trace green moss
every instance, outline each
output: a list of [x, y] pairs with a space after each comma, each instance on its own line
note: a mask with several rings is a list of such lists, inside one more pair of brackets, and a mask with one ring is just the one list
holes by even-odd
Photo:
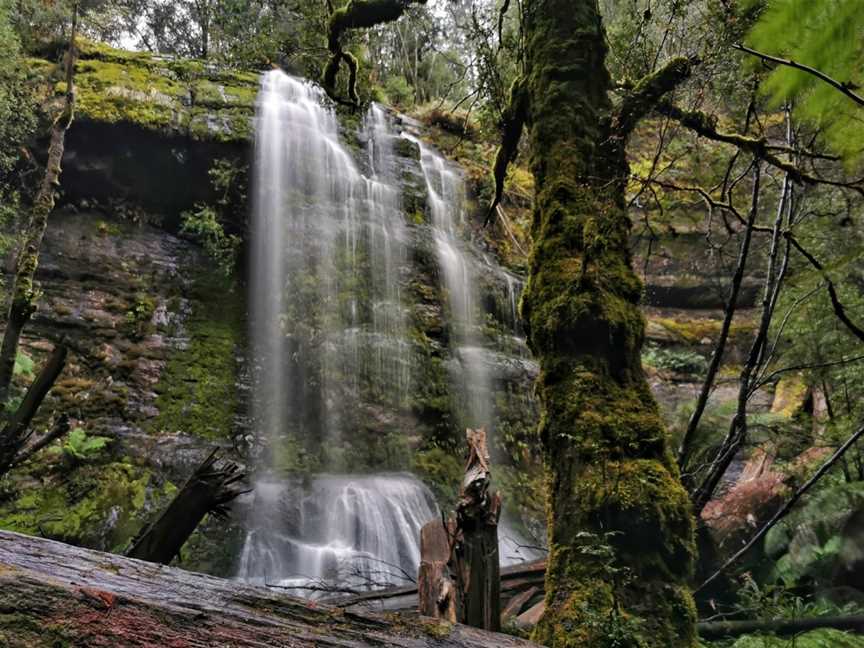
[[[258, 75], [253, 73], [213, 69], [201, 61], [186, 59], [167, 60], [147, 52], [128, 52], [111, 48], [103, 44], [83, 40], [78, 43], [81, 53], [76, 68], [76, 117], [94, 121], [111, 123], [126, 122], [163, 133], [190, 134], [194, 139], [224, 141], [248, 141], [252, 135], [251, 121], [258, 89]], [[45, 61], [33, 67], [45, 76], [57, 75], [57, 68]], [[65, 92], [65, 82], [61, 80], [54, 85], [55, 94]]]
[[[0, 507], [0, 528], [32, 535], [40, 535], [73, 544], [114, 551], [121, 550], [141, 527], [148, 512], [166, 500], [168, 495], [164, 487], [152, 493], [149, 488], [152, 480], [150, 472], [126, 461], [105, 464], [84, 464], [69, 473], [55, 473], [45, 479], [41, 488], [28, 490], [17, 498]], [[150, 497], [156, 502], [147, 502]]]
[[416, 452], [413, 459], [412, 470], [432, 491], [442, 510], [451, 510], [455, 504], [463, 475], [462, 463], [455, 455], [440, 448], [436, 447]]
[[149, 425], [153, 431], [170, 433], [181, 431], [211, 439], [228, 439], [232, 434], [237, 406], [236, 384], [238, 367], [236, 357], [242, 341], [242, 309], [239, 296], [232, 292], [227, 279], [215, 274], [196, 278], [193, 288], [194, 305], [192, 314], [184, 325], [189, 339], [187, 346], [171, 355], [156, 387], [158, 416]]
[[[530, 95], [532, 169], [536, 187], [529, 280], [521, 304], [531, 347], [541, 367], [537, 390], [543, 405], [539, 433], [548, 474], [550, 562], [547, 572], [547, 608], [534, 636], [551, 647], [600, 646], [691, 647], [695, 645], [695, 610], [686, 587], [695, 555], [694, 524], [688, 498], [666, 444], [666, 432], [642, 370], [640, 357], [645, 325], [638, 305], [643, 287], [631, 267], [630, 224], [623, 195], [628, 175], [624, 146], [627, 135], [614, 130], [615, 119], [608, 95], [610, 81], [605, 65], [605, 39], [596, 3], [548, 0], [543, 11], [532, 14], [526, 23], [528, 61], [526, 87]], [[580, 550], [581, 534], [609, 538], [609, 549], [602, 557]]]

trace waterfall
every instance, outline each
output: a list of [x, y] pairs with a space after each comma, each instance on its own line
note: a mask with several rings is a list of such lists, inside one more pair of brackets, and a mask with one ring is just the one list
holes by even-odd
[[477, 304], [475, 269], [471, 259], [463, 249], [458, 227], [464, 224], [465, 189], [462, 174], [436, 151], [417, 138], [406, 134], [405, 137], [419, 146], [421, 153], [421, 164], [426, 184], [438, 261], [442, 271], [445, 292], [450, 313], [451, 338], [450, 343], [456, 361], [451, 368], [451, 379], [454, 384], [454, 394], [462, 396], [462, 402], [457, 401], [457, 415], [462, 427], [492, 427], [490, 376], [477, 330], [478, 324], [476, 316]]
[[[252, 383], [253, 454], [257, 464], [254, 491], [245, 501], [246, 538], [236, 574], [246, 581], [284, 586], [303, 596], [314, 596], [324, 589], [362, 589], [405, 584], [417, 574], [420, 527], [440, 514], [430, 490], [412, 475], [391, 470], [405, 470], [408, 462], [384, 470], [363, 454], [377, 455], [389, 437], [398, 440], [383, 449], [407, 452], [411, 430], [412, 349], [406, 317], [411, 307], [402, 291], [410, 268], [409, 241], [413, 240], [403, 213], [403, 177], [395, 147], [403, 142], [390, 114], [374, 104], [357, 132], [344, 133], [320, 88], [274, 70], [263, 75], [257, 104], [250, 251], [250, 364]], [[460, 238], [465, 191], [462, 173], [431, 148], [405, 134], [421, 148], [420, 167], [426, 187], [430, 226], [447, 308], [451, 388], [460, 427], [492, 424], [489, 352], [481, 342], [475, 262]], [[519, 549], [512, 543], [501, 552], [505, 562], [518, 561]]]
[[429, 490], [410, 475], [346, 476], [316, 476], [304, 489], [298, 482], [263, 481], [256, 484], [254, 506], [267, 516], [258, 527], [251, 530], [240, 559], [240, 577], [247, 581], [291, 588], [300, 596], [313, 597], [334, 587], [350, 590], [409, 584], [415, 577], [419, 559], [419, 537], [421, 526], [437, 516], [437, 507]]
[[357, 588], [406, 583], [404, 574], [415, 572], [419, 559], [419, 528], [438, 513], [427, 487], [409, 475], [346, 476], [316, 475], [307, 483], [279, 476], [287, 472], [338, 469], [352, 458], [342, 451], [351, 442], [352, 418], [364, 402], [385, 402], [398, 407], [406, 397], [410, 378], [410, 361], [400, 280], [406, 257], [405, 232], [393, 145], [395, 138], [384, 110], [375, 105], [365, 118], [362, 131], [368, 154], [363, 171], [342, 141], [336, 118], [319, 88], [275, 70], [263, 76], [257, 107], [252, 221], [250, 327], [253, 386], [252, 417], [261, 451], [259, 476], [247, 516], [247, 535], [237, 575], [246, 580], [296, 586], [298, 594], [323, 584]]

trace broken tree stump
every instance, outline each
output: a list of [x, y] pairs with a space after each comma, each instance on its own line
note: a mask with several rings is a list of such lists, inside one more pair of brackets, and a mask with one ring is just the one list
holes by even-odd
[[196, 470], [157, 520], [143, 528], [126, 553], [128, 557], [167, 565], [178, 555], [182, 547], [207, 514], [226, 520], [229, 512], [228, 504], [238, 496], [248, 491], [241, 488], [238, 483], [245, 475], [234, 462], [227, 461], [218, 466], [219, 450], [215, 449]]
[[449, 565], [451, 554], [450, 537], [453, 531], [446, 529], [444, 519], [431, 521], [422, 527], [420, 543], [421, 560], [418, 573], [418, 605], [420, 614], [453, 622], [459, 618], [457, 607], [458, 598]]
[[46, 648], [59, 645], [95, 648], [217, 648], [309, 648], [327, 646], [345, 648], [388, 646], [403, 648], [537, 648], [536, 644], [518, 638], [423, 618], [401, 619], [392, 615], [357, 614], [291, 597], [287, 594], [245, 584], [9, 532], [0, 532], [0, 609], [10, 613], [0, 614], [0, 645], [15, 648]]
[[489, 489], [491, 478], [485, 428], [474, 430], [469, 429], [466, 433], [469, 449], [469, 453], [456, 510], [455, 532], [451, 557], [451, 569], [455, 575], [460, 621], [469, 625], [495, 631], [500, 630], [501, 619], [499, 554], [497, 529], [501, 508], [500, 494], [490, 494]]

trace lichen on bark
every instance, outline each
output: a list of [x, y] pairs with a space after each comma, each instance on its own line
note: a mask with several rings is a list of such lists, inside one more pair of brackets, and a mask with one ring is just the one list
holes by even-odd
[[[690, 505], [667, 445], [665, 429], [643, 373], [640, 356], [645, 324], [638, 305], [643, 287], [631, 268], [629, 244], [630, 223], [624, 200], [628, 169], [624, 147], [631, 125], [660, 94], [655, 85], [636, 85], [651, 92], [635, 96], [616, 111], [609, 98], [610, 80], [605, 65], [606, 44], [595, 0], [547, 0], [539, 9], [527, 12], [527, 113], [536, 191], [532, 231], [534, 246], [522, 308], [531, 346], [542, 367], [537, 387], [544, 408], [539, 434], [547, 471], [550, 554], [546, 588], [546, 612], [535, 632], [535, 640], [552, 647], [587, 646], [691, 647], [695, 645], [695, 610], [686, 583], [695, 557], [694, 528]], [[613, 558], [611, 564], [583, 545], [586, 536], [608, 544]], [[662, 80], [683, 78], [689, 71], [681, 61]]]

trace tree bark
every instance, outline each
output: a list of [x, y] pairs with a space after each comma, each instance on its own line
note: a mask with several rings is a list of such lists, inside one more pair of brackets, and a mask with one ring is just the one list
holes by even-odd
[[420, 550], [421, 556], [417, 584], [418, 608], [421, 615], [442, 619], [455, 623], [458, 619], [456, 587], [450, 572], [449, 563], [451, 556], [451, 548], [450, 537], [453, 530], [446, 528], [443, 520], [436, 520], [425, 524], [421, 530]]
[[24, 245], [18, 256], [9, 309], [2, 344], [0, 348], [0, 405], [7, 403], [21, 333], [34, 311], [37, 292], [34, 282], [42, 242], [47, 226], [48, 218], [54, 206], [56, 188], [59, 184], [66, 132], [73, 121], [75, 103], [74, 88], [74, 68], [77, 54], [75, 44], [77, 32], [78, 3], [74, 5], [68, 52], [66, 58], [66, 92], [63, 110], [53, 123], [45, 172], [34, 202], [26, 232]]
[[[68, 349], [62, 342], [56, 346], [48, 360], [29, 388], [20, 405], [0, 433], [0, 477], [22, 460], [20, 457], [32, 434], [30, 425], [41, 404], [65, 366]], [[59, 428], [55, 427], [55, 432], [62, 432], [61, 437], [68, 429], [68, 420], [65, 416], [58, 421]]]
[[455, 648], [533, 648], [535, 644], [517, 638], [419, 617], [406, 621], [394, 617], [352, 613], [320, 604], [313, 604], [272, 590], [66, 545], [62, 543], [0, 531], [0, 644], [12, 648], [37, 648], [61, 645], [86, 646], [90, 648], [151, 648], [158, 647], [210, 648], [229, 645], [233, 648], [318, 648], [325, 646], [344, 648], [391, 646], [398, 648], [432, 648], [446, 645]]
[[[689, 62], [679, 59], [642, 81], [616, 111], [609, 98], [611, 83], [605, 66], [606, 42], [596, 0], [547, 0], [533, 3], [526, 13], [526, 65], [527, 119], [536, 192], [532, 228], [534, 245], [522, 308], [531, 347], [541, 366], [537, 389], [544, 410], [538, 432], [547, 473], [550, 553], [546, 582], [546, 611], [533, 637], [551, 647], [630, 645], [650, 647], [693, 647], [696, 641], [694, 604], [687, 586], [695, 555], [694, 524], [688, 495], [680, 482], [677, 466], [667, 445], [664, 426], [642, 370], [640, 354], [644, 336], [644, 321], [638, 305], [643, 286], [631, 268], [625, 189], [629, 173], [624, 147], [630, 131], [661, 97], [689, 74]], [[585, 544], [588, 537], [609, 546], [614, 557], [611, 565]]]
[[212, 452], [196, 470], [159, 518], [152, 524], [144, 528], [127, 552], [128, 557], [167, 565], [178, 555], [182, 547], [208, 513], [224, 519], [228, 517], [228, 504], [244, 491], [237, 483], [246, 476], [233, 461], [217, 467], [218, 449]]
[[455, 534], [450, 566], [455, 574], [460, 621], [469, 625], [495, 631], [500, 630], [500, 575], [497, 527], [500, 515], [501, 499], [497, 493], [489, 493], [491, 476], [485, 429], [467, 430], [469, 454], [456, 511]]

